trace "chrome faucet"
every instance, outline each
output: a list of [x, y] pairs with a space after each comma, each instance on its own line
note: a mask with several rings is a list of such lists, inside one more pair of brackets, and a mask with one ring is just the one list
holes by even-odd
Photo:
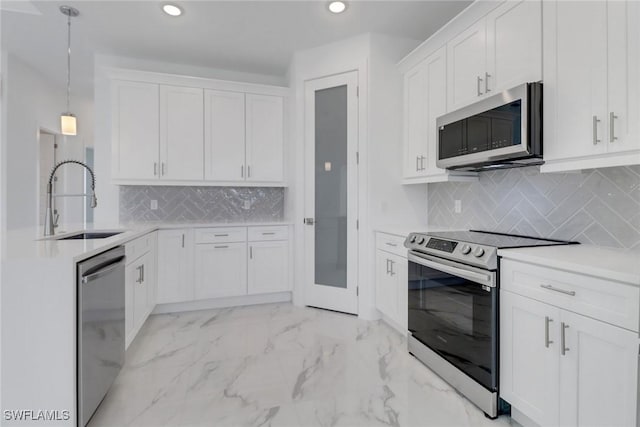
[[90, 206], [94, 209], [97, 205], [97, 199], [95, 193], [95, 178], [94, 173], [90, 167], [84, 163], [76, 160], [64, 160], [55, 165], [50, 174], [47, 187], [47, 203], [44, 224], [44, 236], [51, 236], [55, 234], [55, 226], [52, 209], [53, 199], [52, 188], [52, 184], [56, 170], [62, 165], [70, 163], [77, 164], [87, 169], [91, 176], [91, 201]]

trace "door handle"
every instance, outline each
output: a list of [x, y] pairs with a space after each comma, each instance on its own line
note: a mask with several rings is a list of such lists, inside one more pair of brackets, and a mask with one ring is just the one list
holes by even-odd
[[314, 225], [315, 221], [314, 222], [314, 218], [304, 218], [304, 224], [309, 225]]
[[601, 121], [596, 117], [598, 116], [594, 115], [592, 120], [592, 131], [593, 145], [597, 145], [601, 140], [597, 138], [597, 134], [598, 124]]
[[610, 118], [609, 122], [610, 132], [610, 141], [612, 144], [615, 140], [619, 139], [615, 136], [614, 124], [616, 119], [619, 117], [615, 115], [614, 112], [610, 112]]
[[549, 345], [553, 343], [553, 341], [549, 339], [549, 324], [554, 320], [545, 315], [545, 347], [549, 349]]
[[566, 346], [566, 337], [565, 330], [570, 326], [561, 321], [561, 355], [565, 355], [567, 351], [571, 350]]
[[483, 79], [479, 76], [477, 76], [477, 96], [481, 96], [483, 93], [481, 91], [481, 84]]

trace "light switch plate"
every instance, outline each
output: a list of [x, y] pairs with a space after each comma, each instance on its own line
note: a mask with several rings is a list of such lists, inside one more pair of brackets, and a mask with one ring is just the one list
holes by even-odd
[[151, 200], [150, 203], [150, 209], [153, 210], [157, 210], [158, 208], [158, 201], [156, 200]]
[[249, 200], [245, 200], [244, 203], [244, 209], [247, 210], [251, 208], [251, 201]]

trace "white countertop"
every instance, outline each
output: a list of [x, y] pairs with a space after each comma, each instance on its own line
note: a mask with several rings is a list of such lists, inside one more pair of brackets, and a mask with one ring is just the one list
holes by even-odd
[[123, 233], [108, 238], [84, 240], [57, 240], [44, 237], [42, 227], [32, 227], [8, 231], [4, 242], [3, 259], [59, 259], [77, 262], [133, 240], [145, 234], [162, 229], [198, 228], [215, 227], [265, 226], [290, 225], [292, 222], [280, 221], [279, 222], [223, 223], [186, 223], [164, 222], [109, 224], [67, 225], [61, 230], [56, 232], [56, 237], [77, 233], [83, 230], [106, 231], [123, 231]]
[[497, 252], [499, 256], [506, 258], [577, 273], [640, 286], [640, 252], [636, 252], [627, 250], [580, 244], [576, 245], [508, 249], [502, 249]]

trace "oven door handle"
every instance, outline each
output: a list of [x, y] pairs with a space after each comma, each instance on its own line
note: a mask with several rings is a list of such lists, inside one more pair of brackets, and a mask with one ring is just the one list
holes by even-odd
[[450, 274], [484, 285], [491, 287], [495, 287], [494, 277], [494, 273], [490, 272], [484, 273], [469, 270], [459, 267], [455, 264], [445, 260], [439, 259], [436, 262], [432, 257], [426, 258], [426, 256], [419, 256], [409, 253], [408, 257], [409, 261]]

